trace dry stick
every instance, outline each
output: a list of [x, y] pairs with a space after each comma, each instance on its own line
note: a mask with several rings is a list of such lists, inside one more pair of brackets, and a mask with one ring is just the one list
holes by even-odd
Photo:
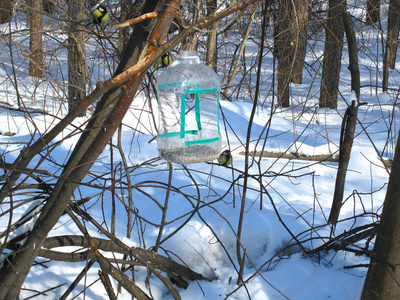
[[38, 293], [36, 294], [26, 298], [23, 299], [26, 300], [34, 298], [40, 295], [47, 296], [46, 293], [47, 292], [51, 291], [52, 290], [59, 288], [67, 283], [62, 283], [64, 284], [61, 284], [57, 286], [52, 287], [46, 290], [41, 292], [37, 291], [34, 291]]
[[[121, 174], [121, 178], [123, 177], [122, 174], [123, 170], [122, 169], [124, 169], [126, 178], [128, 194], [128, 209], [126, 209], [127, 213], [127, 231], [126, 236], [129, 240], [131, 236], [132, 226], [132, 221], [133, 201], [132, 184], [130, 173], [128, 169], [128, 166], [125, 154], [122, 149], [121, 140], [122, 142], [122, 125], [120, 125], [118, 129], [117, 149], [118, 149], [122, 162], [122, 164], [120, 172]], [[124, 272], [125, 266], [124, 263], [121, 267], [121, 268]], [[126, 253], [123, 257], [125, 260], [127, 257]], [[120, 285], [118, 288], [118, 292], [120, 292]], [[134, 271], [132, 269], [132, 275]], [[121, 189], [122, 187], [122, 182], [121, 184]], [[123, 202], [122, 198], [121, 201]], [[132, 277], [133, 279], [133, 274]]]
[[357, 49], [357, 43], [350, 14], [347, 12], [343, 12], [343, 19], [349, 50], [349, 69], [351, 73], [351, 89], [355, 92], [357, 100], [357, 106], [354, 100], [351, 105], [346, 110], [345, 116], [343, 118], [340, 141], [339, 159], [339, 163], [336, 180], [332, 206], [328, 221], [332, 226], [331, 231], [331, 235], [333, 235], [335, 230], [343, 200], [346, 175], [350, 157], [354, 136], [357, 120], [357, 115], [359, 103], [360, 91], [360, 76], [358, 64]]
[[158, 234], [157, 239], [155, 245], [153, 249], [156, 253], [157, 252], [161, 241], [163, 231], [165, 224], [166, 217], [168, 206], [169, 198], [171, 190], [173, 172], [172, 163], [168, 162], [169, 172], [168, 186], [167, 189], [165, 199], [164, 206], [162, 209], [162, 217]]
[[266, 3], [265, 1], [262, 9], [263, 15], [262, 27], [261, 40], [261, 46], [259, 51], [258, 64], [257, 78], [256, 83], [255, 98], [252, 109], [249, 119], [249, 123], [247, 131], [246, 141], [245, 148], [245, 160], [244, 173], [243, 192], [241, 202], [240, 212], [238, 224], [237, 237], [236, 246], [237, 258], [239, 265], [239, 272], [238, 277], [237, 284], [239, 284], [243, 281], [244, 263], [245, 256], [242, 257], [241, 252], [241, 245], [240, 241], [241, 237], [245, 208], [247, 192], [248, 173], [249, 165], [249, 150], [253, 121], [256, 111], [259, 94], [259, 86], [261, 83], [261, 73], [263, 53], [264, 47], [264, 43], [266, 27]]
[[101, 259], [101, 255], [96, 246], [93, 242], [90, 235], [85, 227], [78, 219], [73, 213], [70, 208], [67, 208], [66, 211], [67, 213], [71, 218], [83, 234], [88, 241], [90, 245], [90, 251], [93, 253], [96, 260], [99, 264], [101, 268], [102, 271], [99, 271], [99, 275], [102, 282], [109, 297], [109, 299], [113, 300], [116, 299], [108, 274], [107, 268], [105, 267], [104, 260]]
[[115, 194], [116, 194], [115, 187], [115, 176], [116, 171], [114, 168], [114, 158], [113, 145], [112, 138], [109, 142], [110, 152], [110, 164], [111, 188], [110, 186], [111, 192], [111, 233], [115, 235], [115, 215], [116, 211]]
[[92, 261], [91, 259], [86, 265], [84, 268], [72, 283], [60, 298], [59, 300], [65, 300], [75, 288], [79, 283], [83, 277], [87, 274], [88, 271], [94, 263], [93, 259]]
[[[104, 274], [100, 269], [98, 272], [98, 273], [100, 280], [104, 286], [107, 292], [108, 296], [110, 300], [116, 300], [116, 298], [111, 282], [107, 273]], [[103, 269], [104, 269], [103, 265], [102, 268]]]
[[229, 89], [231, 86], [234, 79], [235, 78], [239, 68], [243, 54], [245, 49], [246, 43], [250, 35], [253, 23], [255, 19], [256, 12], [256, 8], [253, 8], [247, 28], [242, 40], [240, 46], [238, 53], [236, 56], [236, 58], [233, 63], [233, 68], [228, 77], [227, 83], [224, 90], [226, 95], [227, 94], [228, 94]]

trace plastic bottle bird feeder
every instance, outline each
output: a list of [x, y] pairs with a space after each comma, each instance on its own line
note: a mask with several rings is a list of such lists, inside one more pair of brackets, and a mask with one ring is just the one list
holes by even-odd
[[157, 87], [159, 109], [158, 148], [160, 157], [168, 161], [182, 164], [203, 162], [213, 160], [219, 156], [221, 149], [221, 138], [219, 124], [219, 102], [220, 82], [216, 73], [209, 67], [201, 63], [195, 51], [182, 51], [179, 56], [158, 78]]

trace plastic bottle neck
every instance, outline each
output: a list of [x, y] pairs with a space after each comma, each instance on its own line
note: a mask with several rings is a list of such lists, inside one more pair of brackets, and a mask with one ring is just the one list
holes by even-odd
[[184, 50], [186, 51], [181, 51], [179, 55], [179, 61], [186, 64], [199, 64], [200, 62], [200, 60], [198, 56], [195, 51], [190, 51]]

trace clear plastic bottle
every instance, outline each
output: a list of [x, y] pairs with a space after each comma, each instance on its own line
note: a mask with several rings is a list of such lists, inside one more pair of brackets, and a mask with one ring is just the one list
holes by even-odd
[[201, 63], [195, 51], [182, 51], [178, 57], [159, 77], [157, 81], [157, 88], [159, 109], [158, 148], [160, 157], [168, 161], [182, 164], [209, 161], [218, 157], [221, 150], [221, 138], [219, 124], [219, 102], [220, 82], [216, 73], [209, 67]]

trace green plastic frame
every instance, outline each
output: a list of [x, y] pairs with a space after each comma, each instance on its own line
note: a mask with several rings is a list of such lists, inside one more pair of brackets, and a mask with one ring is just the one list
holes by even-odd
[[[196, 88], [190, 88], [186, 89], [184, 94], [182, 94], [181, 107], [181, 127], [179, 132], [171, 132], [158, 135], [161, 137], [171, 137], [178, 136], [182, 139], [184, 139], [186, 134], [190, 134], [197, 135], [202, 129], [201, 123], [200, 106], [200, 99], [199, 94], [206, 93], [218, 93], [217, 98], [217, 120], [218, 134], [220, 134], [219, 119], [219, 94], [217, 88], [202, 89]], [[186, 104], [186, 94], [195, 94], [195, 113], [197, 126], [197, 130], [185, 130], [185, 126], [186, 112], [185, 108]], [[185, 141], [185, 146], [196, 144], [205, 144], [212, 143], [219, 140], [219, 136], [214, 138], [209, 139], [205, 139], [190, 141]], [[182, 83], [176, 83], [166, 84], [158, 86], [159, 90], [160, 89], [177, 86], [189, 86], [195, 84], [188, 82], [184, 82]]]

